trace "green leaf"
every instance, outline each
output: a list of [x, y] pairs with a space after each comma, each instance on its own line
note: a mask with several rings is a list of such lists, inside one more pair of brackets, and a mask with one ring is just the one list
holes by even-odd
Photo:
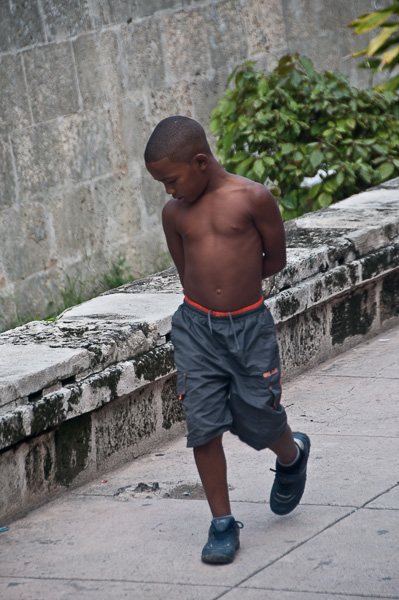
[[349, 24], [352, 27], [354, 27], [357, 34], [363, 33], [371, 30], [381, 25], [393, 14], [398, 10], [399, 3], [394, 3], [394, 5], [385, 9], [372, 12], [364, 15], [355, 20]]
[[253, 170], [258, 178], [262, 179], [265, 173], [265, 166], [263, 161], [260, 157], [254, 162], [253, 166]]
[[390, 37], [392, 32], [390, 28], [385, 27], [377, 36], [372, 39], [367, 49], [367, 56], [373, 56]]
[[313, 167], [315, 168], [321, 164], [324, 158], [323, 154], [319, 149], [315, 149], [311, 154], [310, 157], [310, 161]]
[[318, 202], [321, 207], [327, 207], [333, 202], [333, 198], [331, 194], [324, 192], [318, 196]]
[[300, 64], [302, 65], [305, 70], [306, 73], [311, 79], [314, 75], [314, 69], [312, 61], [307, 57], [305, 56], [300, 56], [299, 59]]
[[236, 136], [236, 131], [234, 130], [230, 132], [223, 138], [223, 142], [222, 146], [225, 152], [227, 152], [230, 150]]
[[396, 75], [396, 76], [392, 78], [383, 84], [376, 87], [377, 90], [394, 91], [398, 89], [399, 87], [399, 75]]
[[[210, 129], [212, 133], [216, 133], [220, 128], [221, 124], [221, 119], [219, 118], [213, 118], [210, 123]], [[215, 110], [211, 113], [214, 114]]]
[[245, 176], [250, 167], [250, 166], [253, 162], [254, 158], [250, 156], [238, 165], [236, 169], [236, 174], [240, 175], [241, 176]]
[[378, 166], [378, 171], [380, 174], [382, 182], [383, 181], [384, 181], [390, 177], [393, 173], [395, 169], [394, 170], [394, 166], [390, 163], [386, 162]]
[[289, 143], [284, 143], [281, 147], [281, 151], [282, 155], [285, 155], [291, 153], [295, 150], [295, 146], [293, 144]]
[[344, 171], [339, 171], [336, 176], [336, 179], [338, 187], [340, 187], [344, 181], [345, 180], [345, 176], [343, 172]]
[[241, 162], [247, 158], [248, 157], [248, 153], [246, 151], [242, 150], [241, 150], [236, 153], [230, 158], [230, 162], [234, 163]]
[[318, 194], [322, 187], [322, 184], [320, 183], [313, 186], [313, 187], [309, 189], [308, 194], [308, 195], [310, 199], [314, 199]]
[[298, 204], [297, 197], [297, 191], [295, 190], [293, 191], [292, 191], [287, 195], [281, 199], [281, 202], [284, 207], [290, 210], [296, 209]]

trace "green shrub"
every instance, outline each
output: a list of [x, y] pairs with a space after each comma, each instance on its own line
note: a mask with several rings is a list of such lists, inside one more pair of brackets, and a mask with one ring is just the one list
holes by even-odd
[[[393, 2], [392, 5], [386, 8], [368, 13], [359, 17], [348, 25], [354, 29], [356, 34], [362, 34], [373, 30], [377, 28], [380, 29], [379, 33], [371, 39], [367, 47], [353, 54], [353, 57], [366, 55], [366, 60], [358, 66], [371, 69], [375, 72], [386, 71], [392, 74], [385, 83], [376, 86], [376, 89], [383, 90], [395, 91], [399, 89], [399, 75], [397, 72], [397, 67], [399, 63], [399, 24], [398, 20], [399, 10], [399, 2]], [[396, 74], [391, 73], [396, 70]]]
[[[215, 134], [221, 164], [229, 171], [268, 185], [278, 201], [282, 215], [285, 220], [313, 211], [368, 188], [399, 174], [399, 100], [392, 92], [355, 89], [342, 74], [329, 72], [316, 73], [310, 59], [304, 56], [283, 56], [274, 72], [263, 74], [254, 70], [254, 63], [249, 62], [235, 69], [229, 79], [233, 86], [226, 91], [211, 115], [211, 131]], [[319, 183], [314, 183], [303, 180], [318, 175]]]

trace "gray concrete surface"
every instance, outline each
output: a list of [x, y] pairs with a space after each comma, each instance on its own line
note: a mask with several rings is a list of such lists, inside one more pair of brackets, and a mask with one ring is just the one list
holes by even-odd
[[[5, 600], [56, 600], [60, 599], [101, 600], [128, 598], [199, 600], [314, 600], [399, 599], [399, 499], [398, 470], [399, 442], [399, 330], [397, 326], [302, 375], [284, 387], [284, 398], [292, 428], [307, 431], [312, 441], [308, 483], [301, 505], [290, 515], [280, 518], [269, 511], [268, 501], [273, 475], [269, 470], [274, 461], [271, 452], [256, 453], [228, 434], [225, 438], [234, 515], [246, 525], [241, 533], [241, 548], [233, 565], [214, 567], [200, 563], [200, 551], [206, 539], [210, 515], [201, 491], [192, 458], [183, 438], [133, 462], [120, 470], [102, 474], [95, 482], [69, 492], [13, 523], [0, 523], [9, 530], [0, 534], [0, 599]], [[160, 488], [151, 491], [156, 481]]]

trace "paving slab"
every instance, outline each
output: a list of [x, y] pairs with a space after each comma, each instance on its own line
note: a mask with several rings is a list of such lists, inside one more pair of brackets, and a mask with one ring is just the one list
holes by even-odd
[[[332, 595], [339, 594], [356, 594], [368, 597], [388, 598], [397, 597], [399, 590], [399, 550], [397, 542], [397, 534], [399, 530], [399, 512], [390, 510], [386, 511], [377, 511], [364, 509], [350, 515], [311, 540], [247, 581], [246, 585], [261, 588], [286, 589], [328, 593]], [[358, 576], [361, 567], [362, 577]]]
[[[117, 470], [102, 473], [90, 484], [71, 490], [59, 498], [8, 525], [10, 530], [0, 534], [0, 596], [2, 600], [53, 600], [73, 598], [87, 600], [115, 598], [209, 600], [224, 598], [231, 600], [314, 600], [399, 599], [398, 556], [399, 518], [399, 491], [397, 461], [399, 455], [398, 410], [399, 377], [395, 366], [399, 361], [399, 326], [284, 384], [284, 400], [292, 427], [309, 433], [312, 443], [307, 487], [300, 506], [290, 515], [279, 517], [271, 513], [268, 502], [273, 476], [274, 456], [269, 452], [257, 452], [244, 445], [233, 435], [225, 434], [225, 446], [234, 515], [245, 524], [241, 534], [241, 548], [233, 565], [215, 567], [200, 563], [200, 551], [206, 539], [210, 516], [190, 450], [185, 447], [185, 437], [169, 443]], [[187, 490], [177, 497], [176, 490]]]

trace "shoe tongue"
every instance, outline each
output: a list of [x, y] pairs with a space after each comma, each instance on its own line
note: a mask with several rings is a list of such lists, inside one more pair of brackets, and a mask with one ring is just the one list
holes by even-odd
[[212, 521], [213, 525], [218, 532], [222, 532], [226, 530], [230, 524], [232, 517], [228, 516], [229, 517], [222, 517], [214, 518]]

